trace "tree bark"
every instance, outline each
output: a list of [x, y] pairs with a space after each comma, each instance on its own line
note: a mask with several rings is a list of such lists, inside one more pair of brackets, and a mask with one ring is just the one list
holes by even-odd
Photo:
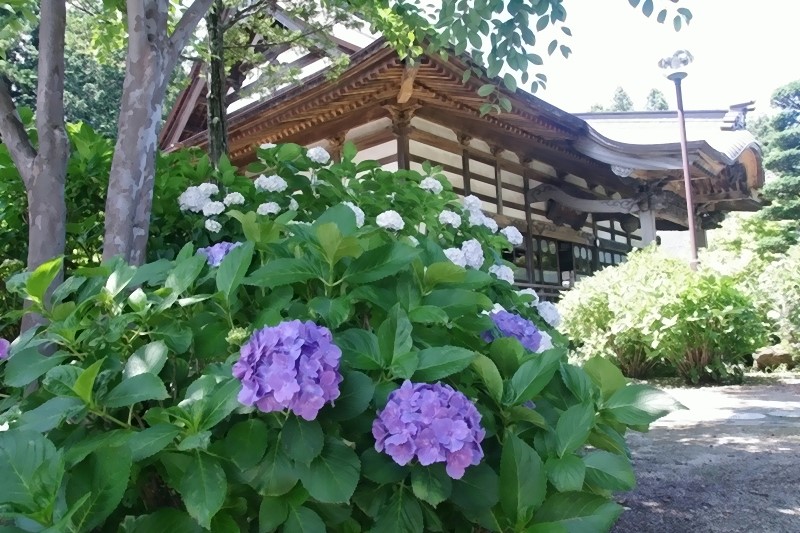
[[227, 90], [224, 57], [224, 39], [223, 16], [225, 7], [222, 0], [215, 0], [206, 19], [207, 24], [210, 55], [210, 62], [208, 70], [207, 112], [209, 147], [209, 154], [212, 165], [217, 169], [221, 157], [228, 154], [226, 114], [225, 103]]
[[119, 130], [110, 175], [105, 214], [106, 220], [103, 260], [119, 256], [132, 264], [142, 264], [145, 260], [154, 185], [157, 136], [161, 124], [162, 110], [167, 84], [177, 63], [180, 54], [199, 21], [208, 9], [213, 0], [196, 0], [184, 13], [170, 37], [168, 29], [168, 0], [127, 0], [128, 48], [119, 122]]

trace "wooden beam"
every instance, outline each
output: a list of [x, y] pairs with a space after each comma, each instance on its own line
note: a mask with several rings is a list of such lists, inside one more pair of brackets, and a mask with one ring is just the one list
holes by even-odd
[[416, 76], [419, 70], [419, 65], [411, 66], [407, 64], [404, 68], [397, 97], [397, 103], [404, 104], [408, 102], [412, 95], [414, 90], [414, 84]]
[[[531, 204], [525, 201], [525, 214], [526, 230], [523, 234], [525, 247], [526, 269], [526, 280], [530, 283], [534, 283], [533, 270], [533, 261], [532, 238], [531, 231], [532, 221]], [[527, 199], [530, 188], [530, 179], [526, 170], [522, 175], [523, 181], [523, 195]], [[523, 165], [527, 167], [531, 161], [529, 160], [522, 160]]]
[[462, 174], [464, 186], [464, 191], [466, 196], [471, 195], [471, 176], [469, 166], [470, 156], [468, 148], [471, 139], [468, 135], [460, 134], [458, 136], [458, 141], [461, 147], [462, 167]]
[[397, 156], [398, 168], [402, 170], [410, 170], [410, 158], [409, 135], [411, 128], [410, 123], [416, 111], [421, 106], [414, 104], [405, 104], [401, 105], [388, 105], [383, 107], [389, 112], [392, 119], [392, 128], [397, 138]]
[[496, 205], [497, 213], [502, 215], [503, 211], [503, 196], [502, 192], [503, 188], [502, 181], [502, 170], [500, 164], [500, 156], [505, 149], [495, 145], [490, 147], [490, 150], [494, 158], [494, 169], [496, 193]]

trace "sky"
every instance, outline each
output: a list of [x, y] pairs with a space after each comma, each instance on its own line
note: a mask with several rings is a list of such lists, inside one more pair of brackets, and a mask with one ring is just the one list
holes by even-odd
[[[595, 103], [609, 105], [616, 87], [621, 86], [628, 92], [637, 108], [643, 108], [650, 88], [660, 88], [673, 109], [675, 104], [674, 87], [657, 66], [658, 60], [682, 48], [688, 49], [695, 59], [683, 84], [685, 109], [726, 109], [733, 104], [756, 100], [756, 114], [769, 112], [769, 97], [774, 89], [800, 77], [800, 2], [793, 0], [681, 0], [679, 5], [689, 8], [693, 14], [691, 24], [677, 33], [669, 20], [662, 25], [631, 7], [627, 0], [565, 0], [567, 23], [574, 35], [567, 43], [574, 51], [568, 59], [554, 56], [547, 58], [542, 68], [549, 80], [547, 89], [538, 91], [536, 95], [569, 112], [585, 112]], [[655, 0], [657, 14], [660, 6], [676, 7], [666, 0]], [[550, 39], [540, 39], [546, 44]]]

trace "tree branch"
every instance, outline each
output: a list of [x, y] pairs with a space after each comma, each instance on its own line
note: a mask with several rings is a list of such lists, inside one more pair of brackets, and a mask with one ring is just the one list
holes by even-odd
[[28, 181], [32, 165], [36, 156], [36, 152], [29, 138], [11, 97], [9, 89], [4, 80], [0, 76], [0, 138], [8, 150], [26, 185]]
[[182, 52], [189, 38], [193, 33], [198, 23], [205, 16], [214, 0], [195, 0], [187, 9], [183, 14], [169, 38], [168, 48], [165, 52], [167, 58], [165, 63], [168, 68], [164, 72], [171, 72], [171, 68], [176, 64], [178, 57]]

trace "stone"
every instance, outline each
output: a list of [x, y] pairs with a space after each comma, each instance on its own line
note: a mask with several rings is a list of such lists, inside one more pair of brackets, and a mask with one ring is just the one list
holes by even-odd
[[754, 360], [754, 365], [757, 370], [773, 370], [781, 365], [785, 365], [789, 371], [797, 365], [793, 359], [792, 355], [788, 349], [779, 345], [759, 349], [753, 356]]

